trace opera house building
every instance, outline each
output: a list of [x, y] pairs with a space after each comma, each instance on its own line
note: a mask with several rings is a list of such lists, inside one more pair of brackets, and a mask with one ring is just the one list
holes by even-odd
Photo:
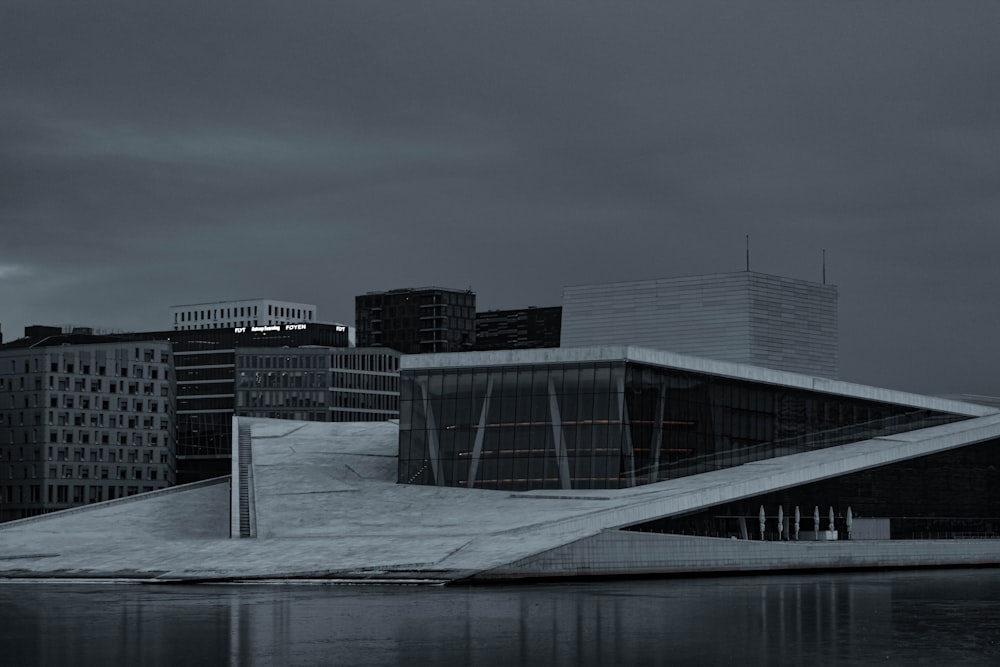
[[1000, 411], [989, 406], [870, 387], [784, 371], [624, 346], [411, 355], [401, 358], [400, 420], [396, 422], [342, 424], [235, 418], [232, 477], [202, 482], [0, 526], [0, 576], [107, 576], [174, 581], [301, 579], [438, 582], [735, 572], [997, 565], [1000, 553]]

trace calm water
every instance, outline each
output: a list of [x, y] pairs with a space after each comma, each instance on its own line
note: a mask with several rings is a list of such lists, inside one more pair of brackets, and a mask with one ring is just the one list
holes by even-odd
[[1000, 569], [929, 572], [637, 581], [470, 588], [329, 586], [188, 586], [0, 584], [0, 665], [215, 666], [300, 665], [747, 665], [800, 664], [1000, 665]]

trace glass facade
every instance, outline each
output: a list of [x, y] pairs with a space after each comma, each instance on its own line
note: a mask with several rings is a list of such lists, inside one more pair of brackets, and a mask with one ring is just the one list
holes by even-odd
[[[794, 513], [797, 506], [800, 510], [800, 530], [811, 532], [805, 539], [813, 539], [814, 511], [819, 511], [821, 531], [829, 529], [829, 511], [834, 513], [834, 529], [840, 533], [839, 539], [848, 539], [847, 513], [850, 508], [856, 530], [861, 521], [873, 519], [889, 521], [885, 537], [895, 539], [1000, 538], [1000, 441], [993, 440], [982, 443], [799, 486], [737, 502], [717, 506], [691, 515], [661, 519], [632, 526], [628, 530], [705, 536], [762, 539], [758, 528], [760, 507], [765, 509], [765, 540], [794, 539]], [[777, 529], [779, 507], [782, 511], [784, 525], [780, 534]]]
[[618, 488], [635, 486], [740, 465], [744, 463], [965, 419], [959, 415], [619, 360], [615, 361], [405, 370], [401, 378], [400, 429], [398, 482], [510, 490]]
[[399, 386], [399, 352], [384, 348], [286, 348], [279, 350], [264, 348], [242, 348], [236, 356], [237, 377], [236, 412], [239, 416], [278, 418], [311, 421], [380, 421], [398, 418]]

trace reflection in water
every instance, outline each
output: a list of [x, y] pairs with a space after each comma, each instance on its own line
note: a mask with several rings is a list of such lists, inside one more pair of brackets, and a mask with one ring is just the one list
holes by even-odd
[[634, 581], [461, 588], [298, 586], [178, 586], [19, 584], [0, 584], [0, 654], [4, 665], [222, 665], [239, 666], [349, 664], [353, 665], [478, 664], [515, 665], [700, 664], [867, 664], [890, 661], [900, 664], [1000, 664], [1000, 572], [991, 569], [937, 572]]

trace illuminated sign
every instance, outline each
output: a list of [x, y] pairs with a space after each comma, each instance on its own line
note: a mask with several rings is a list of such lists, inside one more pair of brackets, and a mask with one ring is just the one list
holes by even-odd
[[308, 328], [308, 324], [287, 324], [283, 325], [270, 325], [264, 326], [238, 327], [234, 328], [234, 333], [241, 334], [249, 332], [254, 333], [260, 333], [285, 331], [304, 330]]

